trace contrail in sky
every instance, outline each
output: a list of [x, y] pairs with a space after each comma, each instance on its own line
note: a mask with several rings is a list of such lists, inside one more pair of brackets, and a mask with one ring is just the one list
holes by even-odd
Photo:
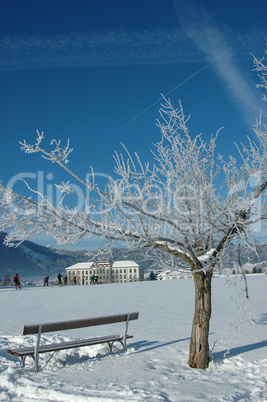
[[[175, 10], [178, 20], [185, 35], [208, 59], [212, 61], [219, 77], [224, 82], [236, 101], [237, 105], [241, 106], [241, 111], [250, 128], [255, 118], [259, 113], [262, 105], [255, 93], [257, 89], [253, 90], [246, 77], [238, 67], [235, 47], [231, 53], [229, 47], [231, 39], [217, 24], [215, 20], [206, 10], [203, 6], [193, 1], [188, 0], [187, 7], [182, 9], [176, 7]], [[213, 60], [214, 56], [217, 52], [225, 54], [228, 53], [224, 58], [219, 57]], [[245, 47], [249, 56], [253, 48], [249, 47]]]
[[[238, 40], [237, 35], [233, 35], [234, 40], [224, 32], [219, 29], [204, 8], [200, 9], [194, 2], [189, 0], [187, 10], [176, 9], [176, 14], [182, 29], [181, 30], [184, 34], [184, 38], [191, 41], [191, 46], [193, 45], [201, 55], [200, 59], [203, 60], [203, 56], [210, 61], [182, 82], [177, 85], [163, 96], [167, 96], [183, 85], [208, 67], [213, 64], [219, 76], [226, 84], [230, 90], [233, 97], [237, 100], [237, 104], [241, 106], [243, 115], [251, 128], [253, 118], [259, 114], [261, 103], [254, 94], [253, 90], [246, 80], [242, 73], [238, 69], [231, 56], [232, 50], [235, 56], [235, 60], [237, 60], [238, 50]], [[145, 113], [163, 99], [160, 98], [142, 111], [119, 128], [116, 132], [122, 130]], [[244, 52], [244, 47], [248, 49], [253, 46], [252, 41], [253, 35], [248, 35], [252, 43], [245, 44], [242, 49]], [[249, 54], [249, 49], [246, 53]]]
[[[168, 96], [169, 94], [173, 92], [180, 87], [211, 65], [215, 63], [220, 57], [222, 57], [232, 49], [229, 49], [225, 51], [220, 55], [213, 60], [208, 63], [200, 69], [198, 70], [183, 81], [177, 85], [164, 95], [164, 97]], [[116, 132], [119, 132], [141, 116], [158, 103], [162, 100], [162, 97], [161, 97], [134, 117], [118, 129]]]

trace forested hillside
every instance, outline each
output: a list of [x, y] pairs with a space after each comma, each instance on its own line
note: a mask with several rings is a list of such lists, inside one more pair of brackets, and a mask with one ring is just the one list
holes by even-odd
[[65, 250], [59, 251], [55, 249], [41, 246], [31, 241], [25, 241], [23, 244], [16, 247], [6, 247], [3, 243], [6, 234], [2, 232], [0, 234], [0, 277], [4, 277], [4, 274], [14, 275], [15, 271], [18, 271], [23, 276], [27, 275], [35, 277], [42, 276], [53, 273], [59, 270], [63, 271], [67, 267], [80, 261], [84, 261], [88, 259], [86, 251], [73, 252]]

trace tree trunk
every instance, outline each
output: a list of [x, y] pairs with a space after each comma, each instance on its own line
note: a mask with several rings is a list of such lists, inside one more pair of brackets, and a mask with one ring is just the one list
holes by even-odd
[[206, 273], [194, 274], [195, 292], [195, 307], [194, 320], [193, 320], [188, 364], [193, 368], [197, 368], [204, 369], [208, 368], [209, 362], [209, 345], [208, 341], [209, 331], [209, 326], [211, 314], [211, 283], [212, 275], [211, 271]]

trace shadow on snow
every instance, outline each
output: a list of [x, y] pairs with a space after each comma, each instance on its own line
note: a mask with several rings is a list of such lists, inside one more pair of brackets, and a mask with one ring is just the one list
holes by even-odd
[[212, 353], [212, 360], [214, 361], [218, 361], [222, 360], [226, 357], [231, 357], [254, 350], [262, 348], [267, 346], [267, 340], [265, 340], [260, 342], [243, 346], [234, 348], [227, 350], [228, 349], [218, 352]]
[[133, 348], [136, 350], [132, 353], [141, 353], [145, 352], [159, 348], [167, 346], [184, 341], [190, 340], [191, 339], [190, 337], [188, 338], [180, 339], [167, 342], [163, 343], [158, 341], [145, 341], [147, 340], [137, 342], [135, 343], [131, 343], [129, 346], [129, 348]]

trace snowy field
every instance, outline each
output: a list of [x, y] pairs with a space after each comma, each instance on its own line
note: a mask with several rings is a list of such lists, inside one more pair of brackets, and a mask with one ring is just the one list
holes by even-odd
[[[1, 342], [0, 401], [185, 401], [267, 401], [267, 383], [266, 379], [267, 367], [267, 275], [248, 275], [248, 282], [256, 325], [250, 324], [245, 313], [239, 314], [238, 332], [236, 332], [238, 312], [236, 302], [240, 305], [244, 298], [244, 293], [232, 285], [227, 277], [213, 278], [213, 309], [210, 332], [210, 348], [212, 348], [212, 361], [208, 370], [191, 369], [187, 364], [190, 337], [194, 303], [193, 279], [166, 281], [159, 281], [80, 287], [23, 288], [22, 290], [0, 289], [1, 321], [0, 342]], [[130, 322], [129, 332], [135, 336], [128, 341], [128, 352], [117, 351], [111, 354], [106, 345], [102, 345], [64, 351], [55, 353], [42, 372], [35, 374], [33, 366], [33, 359], [26, 358], [26, 367], [21, 370], [19, 359], [6, 353], [5, 349], [33, 343], [31, 338], [21, 336], [24, 324], [29, 324], [112, 314], [133, 311], [140, 311], [139, 320]], [[109, 326], [67, 331], [60, 333], [44, 334], [43, 338], [55, 341], [65, 339], [115, 333], [125, 327], [123, 323]], [[42, 354], [39, 359], [43, 365], [49, 358], [48, 354]], [[224, 356], [229, 347], [230, 353]]]

